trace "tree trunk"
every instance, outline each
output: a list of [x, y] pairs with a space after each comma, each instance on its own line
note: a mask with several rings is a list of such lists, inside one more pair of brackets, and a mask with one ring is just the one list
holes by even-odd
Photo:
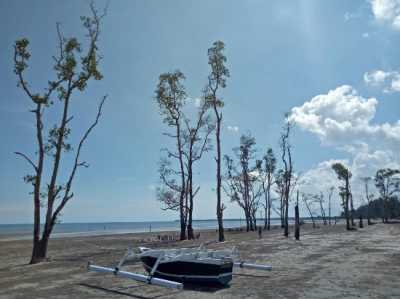
[[300, 227], [299, 212], [298, 203], [295, 207], [295, 239], [298, 240], [300, 239]]
[[270, 230], [271, 214], [271, 200], [269, 197], [268, 206], [268, 219], [267, 230]]
[[331, 198], [332, 194], [330, 194], [329, 197], [328, 201], [329, 199], [329, 211], [328, 209], [329, 217], [329, 226], [331, 226]]
[[30, 264], [33, 264], [41, 262], [45, 260], [47, 256], [47, 252], [48, 242], [50, 234], [46, 233], [40, 240], [34, 240], [32, 254]]
[[351, 220], [351, 225], [354, 226], [355, 226], [354, 217], [354, 212], [353, 199], [351, 194], [350, 196], [350, 202], [351, 214], [350, 212]]
[[[42, 131], [41, 109], [41, 104], [37, 104], [35, 112], [36, 120], [36, 134], [38, 145], [38, 165], [36, 173], [34, 188], [34, 218], [33, 241], [33, 246], [30, 264], [40, 262], [39, 256], [38, 254], [39, 250], [40, 236], [40, 198], [41, 180], [43, 168], [44, 154], [44, 149]], [[44, 257], [46, 256], [46, 252], [44, 252]]]
[[[189, 202], [188, 219], [187, 230], [188, 236], [187, 236], [189, 240], [195, 239], [194, 238], [194, 233], [192, 224], [193, 206], [193, 197], [194, 196], [190, 195], [189, 200], [190, 200]], [[190, 191], [192, 191], [191, 189]]]
[[282, 194], [280, 199], [281, 201], [280, 209], [281, 215], [280, 214], [281, 222], [281, 228], [284, 228], [284, 207], [283, 200], [283, 196]]
[[368, 200], [367, 209], [367, 225], [371, 225], [372, 223], [371, 224], [370, 213], [370, 203]]
[[216, 130], [217, 148], [217, 155], [216, 159], [217, 167], [217, 209], [218, 229], [218, 238], [219, 242], [223, 242], [225, 240], [224, 236], [223, 219], [223, 208], [221, 200], [221, 153], [220, 134], [222, 115], [217, 113], [219, 112], [217, 110], [215, 106], [215, 111], [217, 115], [217, 126]]
[[284, 236], [287, 237], [289, 236], [289, 231], [288, 216], [289, 200], [288, 198], [287, 198], [285, 206], [285, 223]]
[[350, 224], [349, 213], [349, 208], [348, 204], [349, 206], [348, 198], [346, 198], [345, 201], [345, 212], [346, 224], [346, 228], [347, 230], [351, 230]]
[[265, 213], [265, 217], [264, 215], [265, 220], [264, 225], [264, 230], [266, 230], [268, 226], [268, 209], [267, 204], [266, 202]]

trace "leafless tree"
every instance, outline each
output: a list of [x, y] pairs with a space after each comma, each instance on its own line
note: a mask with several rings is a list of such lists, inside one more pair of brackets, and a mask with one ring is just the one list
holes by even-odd
[[275, 191], [279, 196], [279, 210], [278, 210], [274, 208], [274, 211], [279, 215], [281, 224], [281, 228], [284, 228], [284, 216], [285, 212], [284, 197], [285, 190], [284, 177], [284, 170], [280, 169], [275, 173], [275, 182], [274, 180], [275, 186]]
[[324, 225], [327, 225], [327, 221], [326, 216], [324, 205], [324, 195], [321, 191], [320, 194], [315, 196], [315, 198], [318, 202], [319, 204], [321, 217]]
[[[25, 79], [25, 75], [31, 55], [28, 49], [29, 41], [25, 38], [16, 41], [14, 47], [14, 71], [18, 78], [18, 84], [36, 107], [31, 111], [35, 116], [37, 148], [37, 159], [36, 164], [27, 154], [20, 152], [15, 153], [27, 161], [33, 169], [33, 173], [24, 177], [25, 181], [33, 185], [34, 220], [33, 241], [33, 249], [30, 263], [37, 263], [43, 261], [47, 255], [48, 241], [65, 205], [73, 198], [72, 186], [78, 167], [89, 167], [88, 163], [80, 160], [81, 150], [90, 133], [98, 123], [106, 96], [100, 102], [95, 120], [88, 128], [80, 139], [75, 154], [74, 163], [65, 183], [60, 183], [59, 174], [61, 170], [61, 163], [64, 151], [72, 151], [72, 146], [67, 142], [71, 132], [70, 124], [74, 117], [70, 115], [72, 100], [74, 92], [83, 92], [91, 79], [102, 80], [102, 75], [98, 69], [98, 65], [102, 57], [98, 54], [98, 40], [101, 22], [106, 13], [99, 14], [92, 2], [90, 6], [92, 17], [80, 17], [87, 32], [88, 44], [87, 50], [83, 51], [83, 46], [75, 37], [67, 38], [63, 36], [59, 24], [57, 24], [58, 42], [58, 54], [53, 57], [55, 75], [56, 79], [48, 81], [48, 88], [42, 93], [33, 91]], [[62, 113], [58, 124], [49, 130], [47, 141], [44, 132], [44, 123], [43, 119], [48, 107], [55, 104], [55, 102], [62, 104]], [[46, 174], [45, 168], [46, 155], [50, 156], [52, 164], [49, 168], [49, 181], [43, 186]], [[41, 202], [46, 210], [43, 229], [41, 235]]]
[[289, 204], [290, 194], [292, 189], [293, 169], [290, 140], [289, 139], [291, 130], [293, 126], [292, 122], [289, 119], [288, 113], [285, 117], [285, 123], [283, 127], [283, 131], [281, 134], [280, 139], [281, 157], [283, 164], [283, 199], [282, 197], [284, 208], [284, 236], [288, 237], [289, 233], [288, 213], [289, 209]]
[[194, 163], [200, 160], [205, 152], [209, 151], [212, 148], [209, 136], [215, 130], [215, 123], [208, 113], [209, 106], [208, 103], [203, 99], [199, 104], [196, 118], [194, 118], [194, 125], [190, 121], [188, 117], [184, 118], [185, 128], [183, 136], [184, 143], [183, 152], [185, 160], [185, 165], [187, 176], [186, 185], [187, 183], [186, 190], [187, 214], [188, 214], [187, 227], [188, 239], [194, 239], [194, 234], [192, 222], [193, 218], [194, 199], [200, 188], [200, 186], [194, 187], [193, 178], [193, 169]]
[[328, 190], [328, 211], [329, 221], [329, 225], [331, 225], [331, 202], [333, 194], [335, 187], [331, 186]]
[[315, 195], [311, 194], [308, 194], [302, 193], [302, 199], [309, 214], [312, 221], [313, 227], [314, 228], [316, 228], [316, 224], [313, 211], [312, 208], [313, 204], [316, 202], [315, 199]]
[[370, 194], [369, 191], [369, 182], [373, 179], [370, 177], [362, 177], [361, 180], [363, 181], [365, 189], [365, 196], [367, 204], [367, 224], [370, 225], [372, 224], [370, 217], [370, 208], [371, 202], [373, 199], [373, 194]]

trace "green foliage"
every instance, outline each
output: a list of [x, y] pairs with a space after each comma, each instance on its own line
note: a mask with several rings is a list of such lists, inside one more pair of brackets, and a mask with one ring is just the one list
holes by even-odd
[[224, 88], [226, 87], [226, 80], [230, 75], [229, 71], [225, 64], [227, 60], [226, 56], [224, 54], [225, 44], [221, 41], [214, 42], [212, 47], [208, 49], [208, 63], [211, 68], [211, 72], [208, 78], [209, 83], [206, 89], [206, 99], [212, 106], [217, 107], [224, 107], [224, 102], [216, 97], [216, 92], [219, 87]]
[[[47, 142], [45, 145], [45, 150], [46, 154], [50, 155], [54, 157], [55, 157], [55, 151], [59, 142], [60, 138], [61, 139], [61, 148], [66, 152], [73, 150], [71, 144], [67, 143], [68, 138], [71, 132], [71, 129], [67, 127], [63, 128], [58, 128], [55, 124], [49, 131]], [[61, 137], [62, 134], [62, 138], [59, 137]]]
[[332, 168], [335, 172], [336, 173], [339, 180], [341, 180], [345, 181], [350, 179], [352, 175], [351, 173], [343, 164], [339, 163], [334, 163], [332, 166]]
[[277, 161], [271, 148], [268, 148], [266, 155], [264, 155], [263, 160], [264, 160], [265, 170], [266, 173], [270, 174], [274, 173], [276, 169], [276, 165]]
[[181, 82], [186, 79], [184, 75], [181, 71], [177, 70], [172, 73], [164, 73], [159, 76], [159, 82], [157, 86], [156, 92], [156, 99], [160, 109], [160, 114], [165, 118], [162, 120], [170, 126], [177, 125], [181, 117], [181, 110], [185, 103], [186, 98], [186, 94], [184, 86]]
[[14, 71], [17, 75], [23, 72], [28, 65], [27, 64], [27, 59], [28, 61], [31, 55], [28, 50], [27, 48], [29, 44], [29, 40], [27, 38], [23, 38], [21, 39], [16, 41], [14, 47], [15, 51], [15, 55], [18, 59], [15, 65]]

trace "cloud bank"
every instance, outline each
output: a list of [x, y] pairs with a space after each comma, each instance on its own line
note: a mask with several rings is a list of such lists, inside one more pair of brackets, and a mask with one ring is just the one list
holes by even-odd
[[380, 22], [390, 24], [395, 30], [400, 30], [400, 0], [371, 0], [370, 2], [373, 14], [376, 20]]
[[374, 87], [378, 87], [383, 89], [383, 92], [388, 93], [399, 92], [400, 90], [400, 73], [396, 71], [391, 71], [387, 72], [382, 70], [375, 70], [370, 72], [366, 72], [364, 75], [364, 81], [366, 85]]
[[[302, 106], [292, 108], [290, 118], [298, 127], [313, 134], [319, 138], [322, 145], [345, 151], [351, 159], [338, 161], [348, 166], [353, 174], [353, 190], [356, 200], [362, 196], [362, 190], [361, 177], [374, 175], [379, 168], [387, 167], [400, 168], [399, 158], [397, 153], [400, 146], [400, 120], [393, 124], [387, 123], [374, 123], [378, 102], [377, 98], [364, 98], [352, 87], [348, 85], [343, 85], [325, 94], [318, 95], [307, 101]], [[302, 175], [302, 183], [306, 189], [325, 192], [330, 186], [338, 184], [336, 178], [330, 166], [339, 160], [329, 160], [320, 163]], [[376, 74], [370, 78], [376, 81], [382, 80], [381, 74]]]

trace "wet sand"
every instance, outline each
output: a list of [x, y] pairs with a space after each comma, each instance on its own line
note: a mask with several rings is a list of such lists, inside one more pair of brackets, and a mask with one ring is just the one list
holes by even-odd
[[[30, 240], [8, 241], [0, 241], [0, 298], [400, 298], [400, 224], [378, 224], [347, 233], [342, 225], [313, 229], [308, 225], [302, 227], [302, 241], [295, 241], [292, 233], [289, 239], [282, 236], [282, 231], [278, 228], [264, 234], [260, 240], [255, 232], [226, 232], [226, 243], [215, 243], [216, 231], [202, 232], [199, 240], [194, 241], [172, 242], [167, 244], [151, 241], [143, 241], [158, 233], [113, 235], [56, 239], [50, 241], [49, 248], [50, 261], [35, 265], [28, 265], [31, 246]], [[240, 269], [235, 269], [235, 274], [229, 286], [224, 288], [187, 286], [183, 291], [171, 290], [156, 286], [142, 284], [134, 281], [105, 274], [88, 273], [85, 268], [88, 260], [100, 265], [114, 266], [128, 246], [169, 247], [195, 246], [203, 242], [209, 242], [209, 248], [223, 248], [237, 246], [245, 260], [262, 264], [271, 264], [274, 269], [270, 272]], [[128, 268], [143, 273], [143, 268], [138, 264]]]

